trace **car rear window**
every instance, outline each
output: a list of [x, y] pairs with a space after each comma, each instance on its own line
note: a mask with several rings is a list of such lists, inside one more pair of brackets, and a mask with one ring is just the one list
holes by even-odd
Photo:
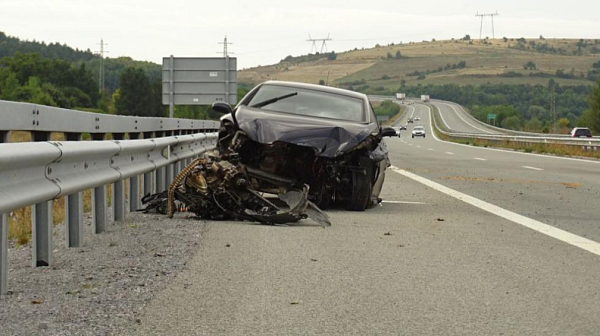
[[363, 100], [362, 99], [331, 93], [284, 86], [270, 85], [263, 85], [257, 92], [248, 104], [250, 106], [271, 99], [292, 93], [297, 92], [298, 94], [267, 105], [261, 108], [266, 110], [287, 113], [352, 121], [359, 122], [366, 122]]
[[576, 130], [575, 135], [578, 136], [589, 136], [591, 135], [591, 131], [588, 129], [578, 129], [580, 130]]

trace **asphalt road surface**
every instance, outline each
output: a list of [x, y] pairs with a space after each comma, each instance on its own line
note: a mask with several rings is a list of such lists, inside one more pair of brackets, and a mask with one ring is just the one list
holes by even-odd
[[[462, 335], [466, 334], [597, 335], [600, 330], [600, 243], [600, 218], [598, 211], [600, 165], [597, 161], [574, 160], [457, 145], [435, 140], [430, 129], [430, 109], [425, 105], [413, 104], [400, 123], [414, 113], [427, 130], [426, 138], [410, 138], [411, 125], [399, 138], [386, 139], [394, 168], [387, 171], [382, 205], [363, 212], [329, 211], [333, 225], [324, 229], [307, 220], [298, 225], [266, 226], [242, 222], [208, 222], [202, 235], [198, 250], [189, 267], [147, 306], [140, 324], [130, 333], [139, 335], [274, 334], [421, 334]], [[468, 132], [468, 123], [461, 124], [459, 115], [452, 116], [452, 108], [439, 107], [446, 121]]]

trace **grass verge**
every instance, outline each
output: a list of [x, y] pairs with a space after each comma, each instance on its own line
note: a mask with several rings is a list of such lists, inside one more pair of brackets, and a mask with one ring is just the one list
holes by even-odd
[[587, 150], [580, 146], [576, 146], [561, 144], [554, 144], [536, 143], [526, 144], [509, 141], [505, 141], [478, 139], [459, 139], [446, 135], [439, 131], [439, 111], [436, 106], [430, 105], [433, 111], [434, 131], [437, 137], [442, 140], [479, 147], [488, 147], [508, 149], [527, 153], [546, 154], [561, 156], [578, 157], [582, 157], [600, 159], [600, 152], [596, 151]]

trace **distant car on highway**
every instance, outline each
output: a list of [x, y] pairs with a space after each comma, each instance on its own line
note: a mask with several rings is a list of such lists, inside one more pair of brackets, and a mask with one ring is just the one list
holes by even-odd
[[407, 130], [407, 125], [400, 125], [399, 128], [401, 130]]
[[589, 128], [580, 127], [577, 127], [573, 128], [570, 134], [571, 137], [592, 137], [592, 134]]
[[420, 125], [418, 125], [414, 127], [412, 131], [412, 138], [414, 138], [416, 136], [421, 136], [425, 138], [426, 133], [424, 127]]
[[413, 123], [413, 119], [411, 118], [409, 118], [407, 122], [408, 123]]
[[416, 121], [420, 121], [420, 117], [415, 117], [414, 120]]

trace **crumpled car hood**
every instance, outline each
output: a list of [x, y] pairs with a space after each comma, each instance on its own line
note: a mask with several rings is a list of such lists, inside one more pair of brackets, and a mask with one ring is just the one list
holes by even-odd
[[237, 110], [235, 115], [240, 129], [244, 131], [252, 140], [262, 144], [271, 144], [275, 142], [284, 142], [302, 146], [312, 147], [316, 150], [319, 156], [333, 158], [350, 150], [367, 138], [370, 134], [378, 132], [377, 123], [359, 123], [340, 120], [314, 117], [282, 113], [253, 108], [246, 106], [240, 106]]

